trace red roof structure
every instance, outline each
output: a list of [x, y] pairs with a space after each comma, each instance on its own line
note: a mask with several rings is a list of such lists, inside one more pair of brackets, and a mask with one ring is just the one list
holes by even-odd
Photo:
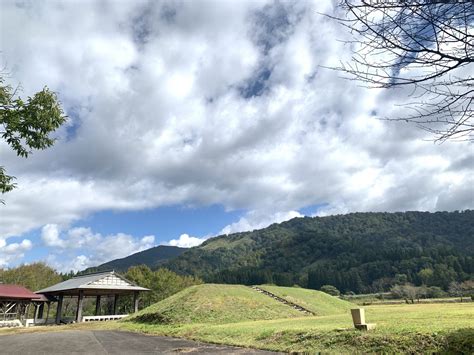
[[0, 284], [0, 299], [20, 300], [32, 300], [37, 301], [41, 300], [43, 295], [33, 293], [25, 287], [17, 285], [8, 285]]

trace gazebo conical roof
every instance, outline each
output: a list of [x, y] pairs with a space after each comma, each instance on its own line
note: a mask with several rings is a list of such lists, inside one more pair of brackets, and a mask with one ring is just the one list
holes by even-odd
[[113, 271], [108, 271], [78, 276], [35, 292], [38, 294], [53, 295], [77, 295], [79, 291], [83, 291], [85, 296], [132, 293], [136, 291], [149, 291], [149, 289], [138, 286]]

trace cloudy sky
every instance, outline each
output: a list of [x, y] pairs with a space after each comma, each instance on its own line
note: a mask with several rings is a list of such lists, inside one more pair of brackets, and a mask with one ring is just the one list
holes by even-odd
[[349, 48], [341, 42], [348, 33], [320, 13], [333, 13], [332, 1], [297, 2], [243, 1], [9, 1], [2, 1], [0, 13], [0, 63], [9, 72], [8, 81], [15, 85], [21, 82], [22, 96], [28, 96], [46, 85], [57, 93], [68, 116], [68, 123], [58, 131], [56, 146], [25, 159], [16, 157], [4, 142], [0, 142], [0, 163], [17, 178], [18, 188], [2, 197], [7, 205], [0, 205], [0, 268], [42, 260], [62, 271], [78, 270], [160, 244], [193, 246], [209, 236], [259, 228], [302, 215], [324, 215], [356, 211], [455, 210], [473, 208], [473, 144], [465, 143], [434, 144], [426, 133], [407, 124], [382, 121], [376, 117], [396, 116], [407, 92], [369, 90], [325, 68], [350, 58]]

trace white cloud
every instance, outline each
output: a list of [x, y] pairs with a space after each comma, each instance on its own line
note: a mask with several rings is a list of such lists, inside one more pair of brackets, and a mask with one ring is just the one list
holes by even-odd
[[179, 247], [188, 248], [192, 247], [197, 246], [204, 242], [207, 238], [202, 238], [192, 237], [187, 234], [181, 234], [179, 238], [170, 240], [167, 244], [171, 246], [175, 246]]
[[0, 267], [7, 266], [10, 262], [20, 260], [24, 257], [24, 253], [32, 249], [33, 243], [29, 239], [25, 239], [18, 243], [13, 243], [7, 244], [5, 240], [0, 239]]
[[221, 230], [220, 234], [228, 234], [246, 231], [250, 231], [264, 228], [274, 223], [279, 223], [295, 218], [299, 217], [303, 217], [303, 215], [297, 211], [292, 211], [272, 213], [267, 211], [249, 211], [245, 216], [241, 218], [236, 222], [226, 226]]
[[32, 243], [30, 240], [26, 239], [19, 243], [13, 243], [6, 245], [2, 251], [9, 254], [12, 254], [29, 250], [32, 248]]
[[53, 224], [47, 224], [42, 228], [41, 237], [43, 241], [46, 246], [57, 247], [63, 247], [65, 246], [65, 242], [61, 239], [59, 237], [59, 229], [57, 225]]
[[[174, 204], [223, 205], [227, 210], [240, 209], [250, 211], [238, 221], [224, 228], [224, 233], [258, 228], [296, 216], [296, 210], [308, 205], [327, 204], [320, 213], [360, 211], [428, 210], [473, 208], [472, 189], [472, 144], [466, 143], [436, 145], [423, 140], [425, 133], [409, 125], [375, 120], [373, 110], [380, 116], [397, 116], [406, 97], [404, 90], [393, 92], [363, 89], [353, 82], [340, 79], [338, 73], [320, 68], [348, 57], [349, 52], [338, 39], [345, 35], [333, 22], [317, 13], [331, 11], [332, 1], [309, 3], [238, 2], [219, 1], [205, 6], [198, 2], [171, 3], [125, 2], [118, 4], [91, 1], [62, 3], [52, 2], [2, 2], [1, 30], [16, 34], [2, 38], [1, 60], [10, 70], [12, 79], [22, 82], [24, 97], [47, 85], [59, 93], [70, 119], [70, 127], [61, 131], [54, 147], [21, 160], [0, 141], [2, 163], [17, 179], [19, 188], [5, 195], [0, 218], [0, 241], [46, 225], [66, 226], [96, 212], [106, 210], [137, 210]], [[95, 243], [112, 244], [114, 239], [127, 246], [123, 252], [151, 244], [126, 235], [102, 236], [87, 230], [69, 230], [59, 234], [53, 227], [44, 228], [42, 240], [53, 248], [69, 250], [74, 242], [84, 248]], [[92, 262], [108, 248], [99, 248], [96, 255], [81, 253]]]
[[129, 255], [155, 246], [155, 236], [150, 235], [139, 238], [127, 234], [121, 233], [110, 235], [103, 235], [99, 233], [95, 233], [89, 228], [79, 227], [61, 231], [59, 225], [47, 225], [42, 228], [42, 239], [45, 246], [54, 247], [56, 251], [51, 254], [46, 261], [51, 265], [61, 271], [80, 270], [93, 266], [97, 266], [105, 262], [124, 257]]

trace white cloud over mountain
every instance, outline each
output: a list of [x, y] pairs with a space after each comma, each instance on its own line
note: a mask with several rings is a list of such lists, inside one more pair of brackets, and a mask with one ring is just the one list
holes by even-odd
[[59, 270], [66, 272], [72, 270], [79, 271], [91, 266], [96, 266], [111, 260], [124, 257], [129, 255], [155, 246], [155, 236], [145, 236], [141, 238], [137, 238], [127, 234], [120, 233], [112, 235], [103, 235], [99, 233], [95, 233], [89, 228], [79, 227], [62, 231], [58, 225], [53, 224], [49, 224], [42, 227], [41, 237], [42, 241], [45, 246], [53, 248], [56, 252], [51, 253], [47, 261]]
[[265, 228], [273, 223], [279, 223], [298, 217], [303, 217], [303, 215], [297, 211], [279, 212], [274, 213], [267, 211], [249, 211], [245, 216], [241, 217], [238, 221], [226, 226], [221, 230], [220, 234], [230, 234], [238, 232], [247, 231], [252, 231], [252, 230]]
[[[410, 125], [378, 120], [373, 116], [396, 116], [405, 93], [370, 90], [340, 78], [339, 73], [322, 68], [348, 58], [348, 50], [336, 39], [345, 37], [344, 30], [317, 12], [332, 11], [332, 1], [295, 3], [216, 1], [206, 7], [198, 2], [96, 1], [70, 2], [2, 2], [1, 22], [2, 40], [1, 62], [9, 68], [11, 83], [21, 82], [24, 97], [47, 85], [59, 94], [69, 117], [68, 127], [63, 127], [53, 148], [34, 154], [26, 160], [17, 157], [0, 141], [1, 162], [17, 179], [19, 188], [3, 197], [7, 204], [0, 207], [0, 241], [4, 243], [0, 256], [0, 262], [6, 263], [6, 248], [16, 249], [5, 240], [42, 226], [43, 242], [59, 250], [68, 250], [83, 240], [83, 248], [98, 242], [97, 255], [81, 254], [77, 265], [87, 265], [90, 259], [102, 260], [106, 249], [116, 242], [121, 255], [153, 244], [153, 240], [138, 239], [122, 234], [104, 237], [87, 230], [68, 229], [71, 224], [95, 212], [106, 210], [135, 210], [172, 204], [223, 205], [227, 210], [240, 209], [248, 211], [240, 220], [224, 228], [223, 233], [258, 228], [297, 214], [303, 206], [326, 204], [319, 214], [357, 211], [446, 210], [473, 208], [473, 147], [468, 143], [434, 145], [423, 132]], [[192, 245], [198, 238], [181, 236], [174, 245]]]
[[187, 234], [181, 234], [179, 238], [170, 240], [167, 244], [171, 246], [175, 246], [179, 247], [188, 248], [200, 245], [203, 242], [208, 238], [199, 238], [190, 236]]

